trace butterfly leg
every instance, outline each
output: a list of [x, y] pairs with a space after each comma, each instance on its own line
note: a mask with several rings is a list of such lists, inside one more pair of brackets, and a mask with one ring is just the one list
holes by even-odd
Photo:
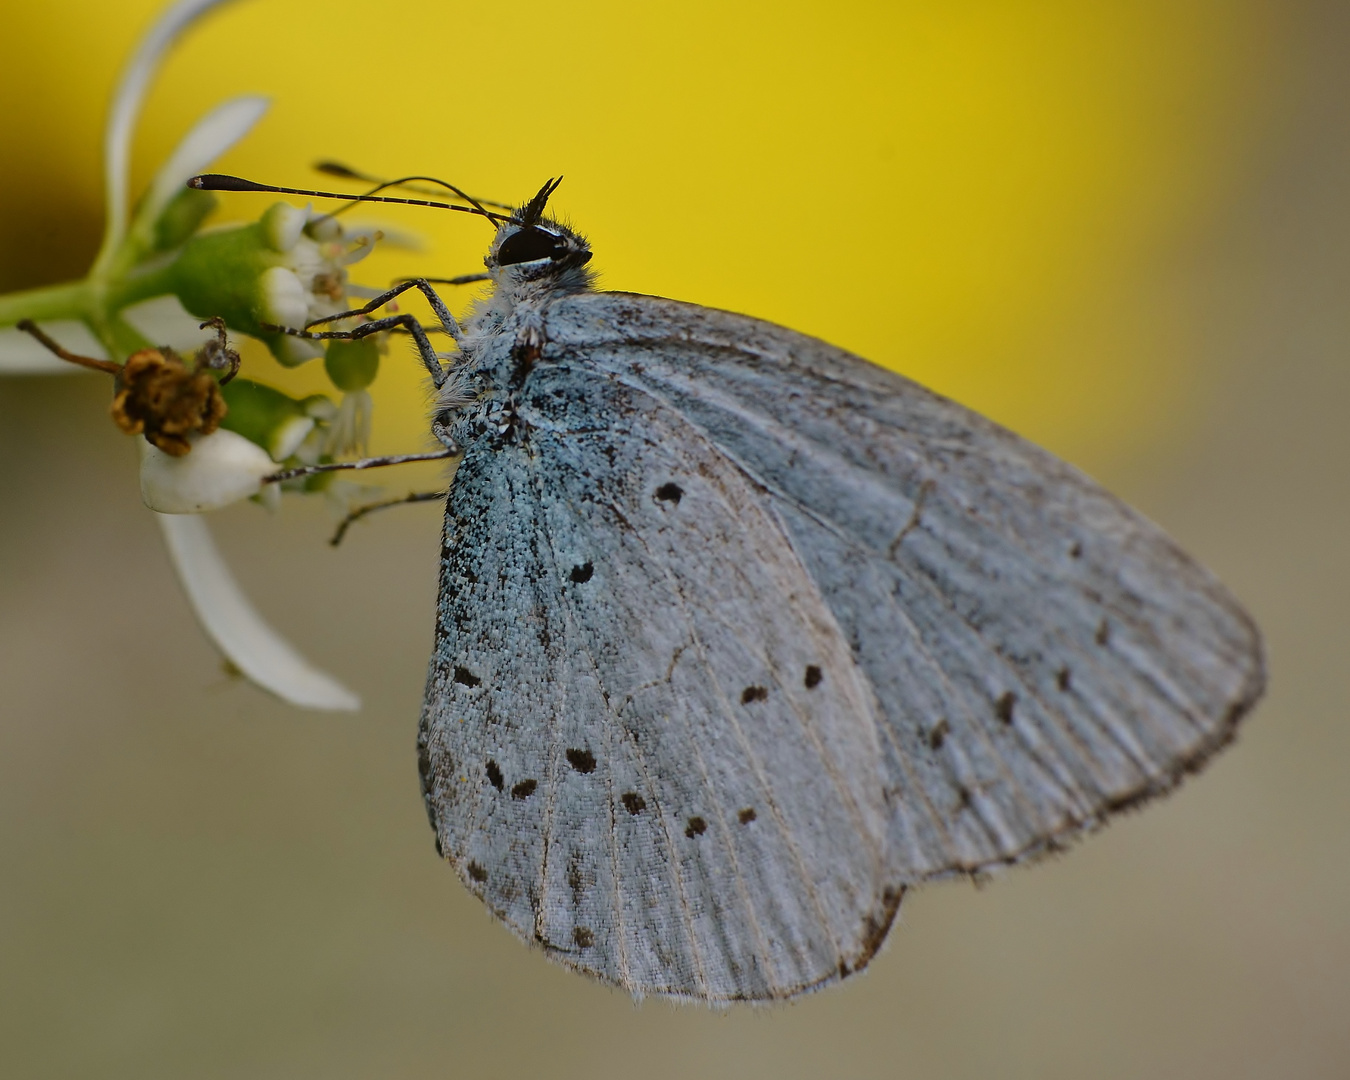
[[[264, 329], [310, 340], [358, 340], [376, 333], [402, 328], [412, 336], [422, 362], [432, 378], [433, 385], [438, 389], [449, 376], [420, 322], [409, 312], [360, 324], [351, 330], [341, 331], [321, 331], [299, 330], [272, 324], [262, 324]], [[344, 313], [331, 318], [341, 318], [350, 313]]]
[[[370, 314], [405, 292], [415, 288], [423, 294], [445, 330], [457, 343], [461, 345], [461, 333], [457, 323], [442, 299], [426, 278], [412, 278], [401, 281], [388, 290], [370, 300], [362, 307], [320, 318], [307, 323], [305, 329], [346, 318]], [[456, 279], [449, 279], [452, 284]]]
[[401, 328], [413, 337], [421, 359], [431, 376], [435, 387], [440, 388], [448, 377], [421, 323], [410, 312], [373, 320], [344, 331], [314, 331], [310, 328], [341, 319], [369, 315], [402, 293], [415, 288], [423, 293], [441, 324], [442, 329], [463, 349], [462, 333], [455, 319], [437, 293], [425, 279], [413, 279], [402, 283], [373, 298], [364, 306], [314, 320], [302, 330], [263, 323], [265, 329], [311, 340], [358, 340], [375, 333]]
[[263, 478], [263, 483], [278, 483], [328, 472], [367, 469], [416, 462], [447, 459], [462, 453], [462, 449], [441, 421], [437, 420], [432, 422], [432, 433], [442, 445], [442, 449], [433, 452], [371, 457], [348, 462], [333, 462], [301, 466], [280, 470]]
[[264, 477], [262, 483], [278, 483], [334, 471], [363, 470], [407, 463], [447, 459], [460, 453], [458, 446], [445, 445], [443, 449], [428, 453], [393, 455], [365, 458], [347, 462], [334, 462], [283, 469]]
[[396, 506], [444, 499], [448, 493], [446, 488], [434, 491], [412, 492], [404, 496], [392, 498], [363, 505], [349, 512], [339, 524], [329, 542], [331, 546], [339, 546], [351, 524], [365, 516], [374, 512]]

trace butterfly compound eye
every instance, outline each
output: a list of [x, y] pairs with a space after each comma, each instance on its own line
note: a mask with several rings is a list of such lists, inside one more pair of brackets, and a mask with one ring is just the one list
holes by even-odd
[[511, 265], [544, 259], [552, 259], [565, 253], [565, 244], [561, 237], [555, 236], [538, 228], [526, 227], [507, 238], [498, 249], [496, 260], [499, 266]]

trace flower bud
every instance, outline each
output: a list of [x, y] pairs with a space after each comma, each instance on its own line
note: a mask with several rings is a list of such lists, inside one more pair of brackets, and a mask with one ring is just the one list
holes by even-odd
[[348, 393], [366, 389], [374, 380], [378, 372], [380, 351], [374, 335], [355, 340], [334, 339], [327, 343], [324, 366], [329, 378], [338, 389]]
[[292, 456], [300, 445], [315, 427], [315, 412], [310, 399], [298, 401], [273, 388], [246, 379], [236, 378], [221, 389], [229, 409], [222, 422], [223, 427], [245, 437], [264, 449], [276, 461], [282, 461]]
[[[165, 272], [168, 285], [188, 311], [202, 319], [220, 315], [231, 330], [262, 339], [281, 363], [292, 367], [323, 354], [321, 344], [265, 328], [265, 324], [302, 330], [311, 321], [341, 312], [346, 306], [346, 264], [352, 257], [343, 244], [340, 224], [333, 240], [316, 241], [307, 230], [308, 212], [279, 202], [250, 225], [193, 235], [184, 244], [176, 260]], [[336, 226], [328, 225], [320, 231], [326, 236]]]
[[257, 309], [262, 321], [294, 328], [302, 328], [307, 320], [308, 310], [308, 298], [305, 287], [293, 271], [283, 266], [273, 266], [264, 271], [259, 277], [258, 282], [260, 292]]
[[174, 457], [146, 444], [140, 475], [143, 502], [151, 509], [165, 514], [191, 514], [217, 509], [261, 492], [263, 478], [276, 471], [276, 465], [264, 449], [241, 435], [222, 428], [209, 435], [192, 437], [192, 451], [184, 457]]
[[289, 252], [294, 247], [306, 225], [308, 215], [306, 211], [286, 203], [276, 203], [263, 213], [259, 223], [265, 242], [275, 251], [281, 253]]
[[217, 206], [218, 200], [209, 192], [184, 187], [168, 203], [155, 221], [153, 240], [153, 251], [169, 251], [186, 242], [197, 230], [205, 219]]

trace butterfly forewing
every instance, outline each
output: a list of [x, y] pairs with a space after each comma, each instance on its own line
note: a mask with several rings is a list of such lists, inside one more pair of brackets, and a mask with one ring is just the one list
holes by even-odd
[[661, 398], [579, 363], [539, 362], [519, 395], [519, 438], [472, 447], [457, 473], [448, 504], [436, 649], [422, 725], [424, 787], [441, 848], [470, 887], [508, 924], [564, 961], [636, 991], [725, 1000], [785, 997], [863, 966], [878, 946], [899, 901], [876, 697], [780, 515], [758, 483]]

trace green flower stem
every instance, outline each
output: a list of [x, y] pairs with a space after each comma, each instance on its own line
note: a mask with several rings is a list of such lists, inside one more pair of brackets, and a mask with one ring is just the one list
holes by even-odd
[[122, 358], [151, 344], [115, 313], [140, 301], [172, 292], [172, 263], [135, 273], [125, 279], [103, 284], [91, 279], [0, 295], [0, 326], [11, 326], [25, 318], [37, 322], [74, 319], [83, 321], [113, 356]]
[[122, 362], [134, 352], [155, 347], [153, 343], [149, 341], [127, 322], [119, 317], [114, 316], [101, 331], [96, 328], [95, 333], [110, 354]]
[[105, 310], [116, 312], [145, 300], [175, 292], [175, 267], [173, 261], [150, 268], [134, 271], [124, 278], [110, 280], [106, 286], [102, 299]]
[[75, 319], [87, 319], [94, 313], [94, 292], [88, 280], [67, 283], [0, 295], [0, 326], [11, 326], [25, 318], [40, 321]]

